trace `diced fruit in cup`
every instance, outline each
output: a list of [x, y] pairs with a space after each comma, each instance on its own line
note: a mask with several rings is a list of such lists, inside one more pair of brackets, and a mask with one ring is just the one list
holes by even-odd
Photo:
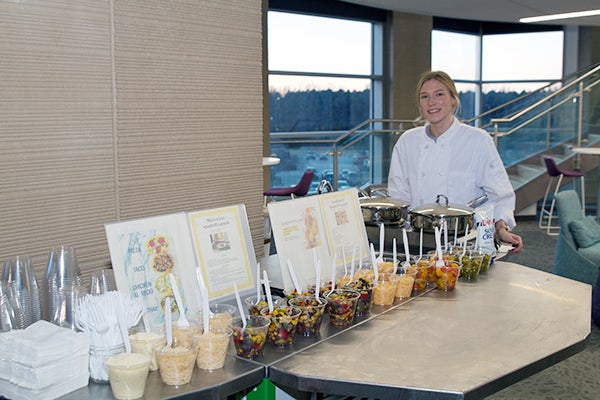
[[456, 282], [460, 273], [460, 268], [458, 264], [447, 260], [444, 266], [438, 267], [436, 265], [435, 272], [435, 281], [438, 289], [447, 291], [455, 288]]

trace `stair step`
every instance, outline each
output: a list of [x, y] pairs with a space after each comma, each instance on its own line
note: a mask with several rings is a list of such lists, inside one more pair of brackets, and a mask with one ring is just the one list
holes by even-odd
[[518, 164], [517, 167], [517, 175], [527, 180], [535, 178], [544, 173], [545, 173], [546, 169], [545, 167], [539, 166], [532, 164]]

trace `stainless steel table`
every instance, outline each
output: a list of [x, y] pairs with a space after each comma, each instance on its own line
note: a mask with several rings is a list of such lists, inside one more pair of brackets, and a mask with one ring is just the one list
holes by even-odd
[[591, 286], [526, 267], [506, 262], [497, 262], [490, 271], [473, 283], [459, 282], [456, 291], [446, 293], [435, 290], [303, 351], [269, 366], [269, 379], [277, 385], [298, 395], [313, 392], [384, 399], [475, 399], [484, 397], [570, 356], [583, 348], [591, 326]]
[[[144, 400], [175, 399], [211, 399], [216, 400], [223, 399], [259, 385], [265, 376], [265, 367], [259, 364], [228, 355], [224, 368], [210, 372], [195, 368], [191, 382], [187, 384], [176, 387], [165, 385], [162, 382], [158, 371], [154, 371], [149, 374], [144, 395]], [[70, 393], [60, 398], [62, 400], [87, 400], [114, 399], [109, 385], [91, 383], [85, 387]]]
[[[150, 373], [144, 398], [148, 400], [161, 399], [221, 399], [257, 386], [266, 377], [296, 398], [311, 398], [316, 393], [347, 395], [383, 399], [478, 399], [497, 391], [570, 356], [583, 349], [591, 327], [591, 286], [520, 265], [497, 261], [489, 272], [472, 283], [460, 281], [455, 291], [446, 293], [433, 289], [407, 300], [397, 302], [392, 307], [374, 307], [370, 316], [359, 319], [352, 327], [338, 328], [329, 325], [326, 318], [319, 338], [297, 338], [292, 348], [280, 349], [267, 345], [264, 356], [256, 361], [243, 360], [229, 354], [224, 368], [210, 373], [196, 368], [191, 382], [178, 388], [162, 385], [158, 371]], [[110, 386], [92, 384], [60, 398], [66, 400], [113, 399]]]

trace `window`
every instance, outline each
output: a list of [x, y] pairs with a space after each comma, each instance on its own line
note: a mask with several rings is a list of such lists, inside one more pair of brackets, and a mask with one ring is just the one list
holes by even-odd
[[562, 78], [563, 32], [535, 32], [528, 33], [486, 35], [482, 37], [482, 77], [484, 81], [525, 81], [556, 80]]
[[[271, 152], [279, 155], [283, 162], [271, 168], [271, 186], [286, 186], [296, 184], [306, 169], [315, 169], [313, 192], [322, 178], [333, 182], [334, 164], [331, 154], [332, 140], [371, 118], [381, 117], [383, 106], [383, 96], [382, 21], [357, 17], [366, 15], [364, 9], [355, 16], [344, 15], [336, 16], [335, 12], [324, 15], [283, 11], [278, 8], [269, 10], [267, 17], [267, 25], [269, 108], [271, 134], [291, 138], [290, 144], [271, 144]], [[370, 164], [357, 155], [370, 154], [371, 143], [367, 140], [362, 140], [338, 158], [338, 188], [359, 185], [369, 180]], [[336, 6], [337, 12], [345, 11]]]
[[271, 132], [342, 131], [348, 130], [369, 118], [372, 113], [370, 108], [372, 84], [372, 24], [367, 22], [271, 11], [268, 14], [268, 55]]
[[464, 80], [475, 81], [479, 79], [479, 38], [475, 35], [450, 32], [446, 31], [434, 30], [432, 34], [431, 46], [432, 70], [443, 70], [456, 80]]
[[444, 70], [456, 80], [462, 104], [461, 119], [469, 119], [508, 101], [546, 85], [550, 82], [562, 78], [563, 46], [563, 31], [554, 31], [488, 34], [470, 33], [459, 33], [435, 29], [432, 33], [432, 69]]
[[[468, 123], [472, 123], [491, 131], [496, 129], [488, 125], [491, 119], [508, 116], [522, 110], [544, 97], [559, 85], [548, 83], [562, 79], [563, 51], [563, 32], [555, 27], [548, 30], [519, 32], [519, 27], [511, 24], [487, 25], [483, 23], [470, 27], [463, 32], [456, 32], [458, 23], [439, 22], [449, 30], [435, 29], [432, 33], [432, 68], [448, 72], [456, 81], [462, 106], [459, 117]], [[552, 144], [566, 140], [573, 130], [569, 128], [572, 123], [572, 113], [568, 104], [560, 109], [550, 110], [545, 119], [533, 119], [516, 135], [511, 135], [498, 139], [498, 149], [505, 165], [512, 165], [541, 151]], [[499, 131], [509, 131], [527, 118], [521, 121], [499, 127]], [[508, 103], [518, 98], [518, 102]], [[550, 129], [548, 123], [554, 125]]]

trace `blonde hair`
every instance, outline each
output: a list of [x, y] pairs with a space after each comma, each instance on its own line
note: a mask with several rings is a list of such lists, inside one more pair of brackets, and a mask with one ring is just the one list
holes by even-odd
[[[419, 106], [421, 92], [423, 85], [428, 81], [434, 79], [445, 85], [451, 96], [455, 101], [453, 112], [455, 116], [459, 113], [461, 105], [458, 92], [456, 88], [455, 83], [451, 77], [446, 73], [442, 71], [429, 71], [422, 74], [420, 79], [417, 85], [416, 94], [417, 99], [417, 103]], [[416, 121], [416, 122], [420, 122], [424, 120], [423, 116], [420, 114]], [[419, 113], [420, 111], [420, 105], [419, 108]]]

